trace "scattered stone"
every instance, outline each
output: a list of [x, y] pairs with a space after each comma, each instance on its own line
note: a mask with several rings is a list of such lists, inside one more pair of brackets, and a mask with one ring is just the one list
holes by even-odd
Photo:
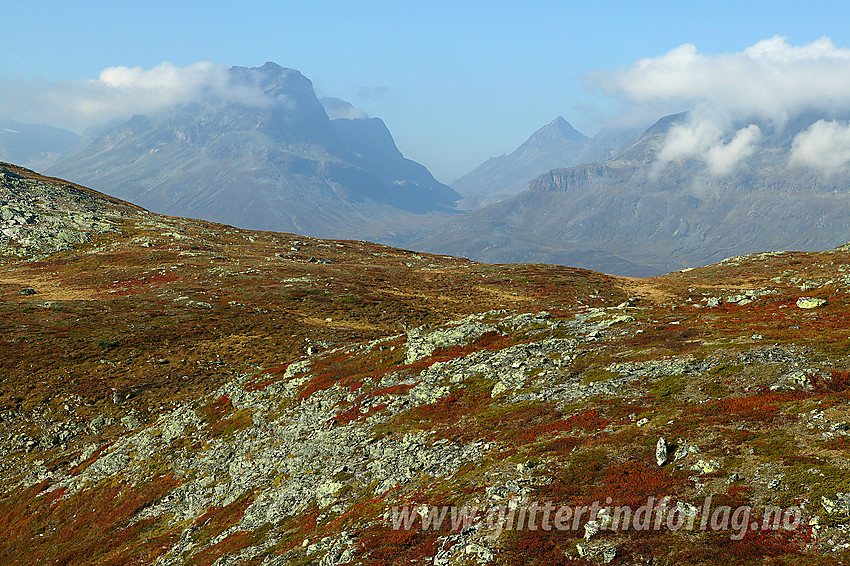
[[410, 364], [429, 356], [436, 350], [459, 345], [465, 345], [471, 341], [476, 339], [488, 332], [496, 331], [496, 327], [474, 321], [467, 317], [459, 325], [445, 329], [441, 329], [431, 332], [426, 332], [424, 328], [420, 327], [407, 332], [407, 350], [406, 363]]
[[816, 516], [812, 516], [808, 522], [808, 526], [810, 527], [811, 536], [815, 539], [817, 539], [821, 531], [824, 527], [819, 516], [815, 515]]
[[678, 439], [676, 443], [676, 447], [674, 455], [674, 460], [679, 460], [687, 457], [693, 454], [699, 453], [699, 448], [683, 439]]
[[586, 522], [584, 528], [585, 532], [584, 536], [585, 540], [589, 540], [599, 532], [600, 526], [598, 522], [594, 520]]
[[825, 305], [827, 302], [827, 300], [821, 298], [807, 297], [799, 297], [796, 302], [797, 307], [803, 309], [811, 309], [819, 307]]
[[662, 466], [666, 464], [668, 460], [668, 448], [666, 440], [662, 437], [657, 440], [655, 455], [658, 466]]
[[822, 498], [822, 504], [825, 512], [829, 514], [850, 515], [850, 493], [837, 493], [834, 499], [830, 499], [824, 496]]
[[316, 497], [319, 508], [325, 508], [334, 503], [337, 499], [336, 494], [345, 484], [338, 482], [330, 482], [319, 485], [316, 491]]
[[702, 459], [693, 464], [690, 469], [699, 473], [700, 474], [709, 474], [714, 473], [720, 470], [721, 468], [720, 464], [715, 460], [704, 460]]
[[597, 564], [608, 564], [612, 562], [616, 559], [617, 553], [616, 545], [608, 544], [577, 543], [576, 549], [580, 557]]
[[35, 290], [31, 288], [24, 288], [19, 291], [19, 294], [28, 296], [36, 294]]
[[141, 423], [135, 416], [131, 414], [121, 418], [121, 424], [128, 430], [134, 430], [140, 427]]
[[792, 388], [811, 388], [812, 386], [810, 382], [808, 374], [804, 371], [800, 370], [793, 370], [780, 376], [778, 384], [774, 387], [777, 389], [784, 386]]

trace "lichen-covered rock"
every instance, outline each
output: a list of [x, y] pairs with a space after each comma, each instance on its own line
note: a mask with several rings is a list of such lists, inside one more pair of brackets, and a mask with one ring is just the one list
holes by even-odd
[[824, 495], [821, 500], [825, 512], [829, 514], [850, 515], [850, 493], [837, 493], [834, 498], [828, 498]]
[[700, 474], [709, 474], [717, 472], [721, 469], [720, 463], [715, 460], [700, 459], [694, 464], [689, 468], [694, 471]]
[[406, 363], [410, 364], [433, 354], [435, 350], [448, 348], [454, 346], [463, 346], [487, 333], [496, 331], [495, 327], [479, 322], [472, 322], [462, 321], [459, 325], [444, 329], [440, 329], [429, 332], [421, 328], [410, 330], [407, 334], [407, 350]]
[[663, 466], [667, 463], [668, 459], [668, 446], [666, 440], [662, 437], [658, 439], [656, 444], [655, 455], [656, 460], [658, 467]]
[[796, 302], [796, 306], [801, 309], [811, 309], [819, 307], [824, 305], [828, 302], [826, 299], [811, 297], [799, 297]]

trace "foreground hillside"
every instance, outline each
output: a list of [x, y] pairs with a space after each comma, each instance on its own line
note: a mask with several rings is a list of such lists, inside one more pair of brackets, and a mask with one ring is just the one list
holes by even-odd
[[[603, 564], [835, 564], [846, 554], [850, 510], [848, 321], [850, 251], [757, 254], [650, 279], [630, 279], [550, 265], [487, 265], [353, 241], [326, 241], [157, 215], [86, 189], [4, 164], [0, 170], [2, 341], [0, 348], [0, 564]], [[614, 529], [610, 514], [578, 511], [596, 503], [635, 510], [635, 528]], [[578, 516], [565, 522], [539, 512], [550, 505]], [[636, 521], [640, 506], [652, 507], [646, 530]]]

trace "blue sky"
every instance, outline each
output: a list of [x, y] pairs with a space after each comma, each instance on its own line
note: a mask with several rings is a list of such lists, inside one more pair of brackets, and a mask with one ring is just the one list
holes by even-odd
[[638, 59], [661, 56], [683, 44], [694, 44], [700, 54], [715, 56], [738, 52], [779, 34], [798, 47], [826, 36], [839, 48], [850, 47], [850, 2], [604, 2], [428, 2], [412, 6], [394, 2], [207, 2], [31, 1], [3, 3], [4, 30], [0, 38], [0, 89], [15, 81], [35, 84], [96, 79], [104, 68], [118, 66], [153, 68], [166, 61], [180, 67], [203, 61], [232, 65], [257, 66], [269, 60], [297, 69], [312, 80], [319, 95], [343, 98], [386, 122], [404, 154], [427, 165], [440, 180], [448, 183], [489, 157], [511, 151], [539, 127], [561, 114], [582, 132], [592, 135], [623, 102], [624, 96], [599, 91], [599, 82], [587, 82], [588, 72], [612, 73], [632, 66]]

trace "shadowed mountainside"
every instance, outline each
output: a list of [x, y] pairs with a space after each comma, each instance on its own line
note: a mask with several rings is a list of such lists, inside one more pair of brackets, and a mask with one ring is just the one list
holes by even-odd
[[0, 160], [21, 164], [33, 168], [41, 168], [53, 164], [60, 155], [80, 142], [80, 136], [68, 130], [40, 124], [27, 124], [0, 118]]
[[257, 68], [232, 67], [229, 74], [233, 88], [249, 89], [257, 95], [249, 100], [210, 100], [169, 109], [147, 116], [137, 116], [102, 133], [48, 170], [157, 211], [206, 219], [257, 229], [275, 229], [329, 237], [351, 237], [393, 240], [434, 221], [433, 216], [446, 215], [460, 195], [435, 180], [424, 167], [401, 156], [384, 124], [378, 119], [330, 119], [313, 91], [312, 83], [297, 71], [269, 63]]

